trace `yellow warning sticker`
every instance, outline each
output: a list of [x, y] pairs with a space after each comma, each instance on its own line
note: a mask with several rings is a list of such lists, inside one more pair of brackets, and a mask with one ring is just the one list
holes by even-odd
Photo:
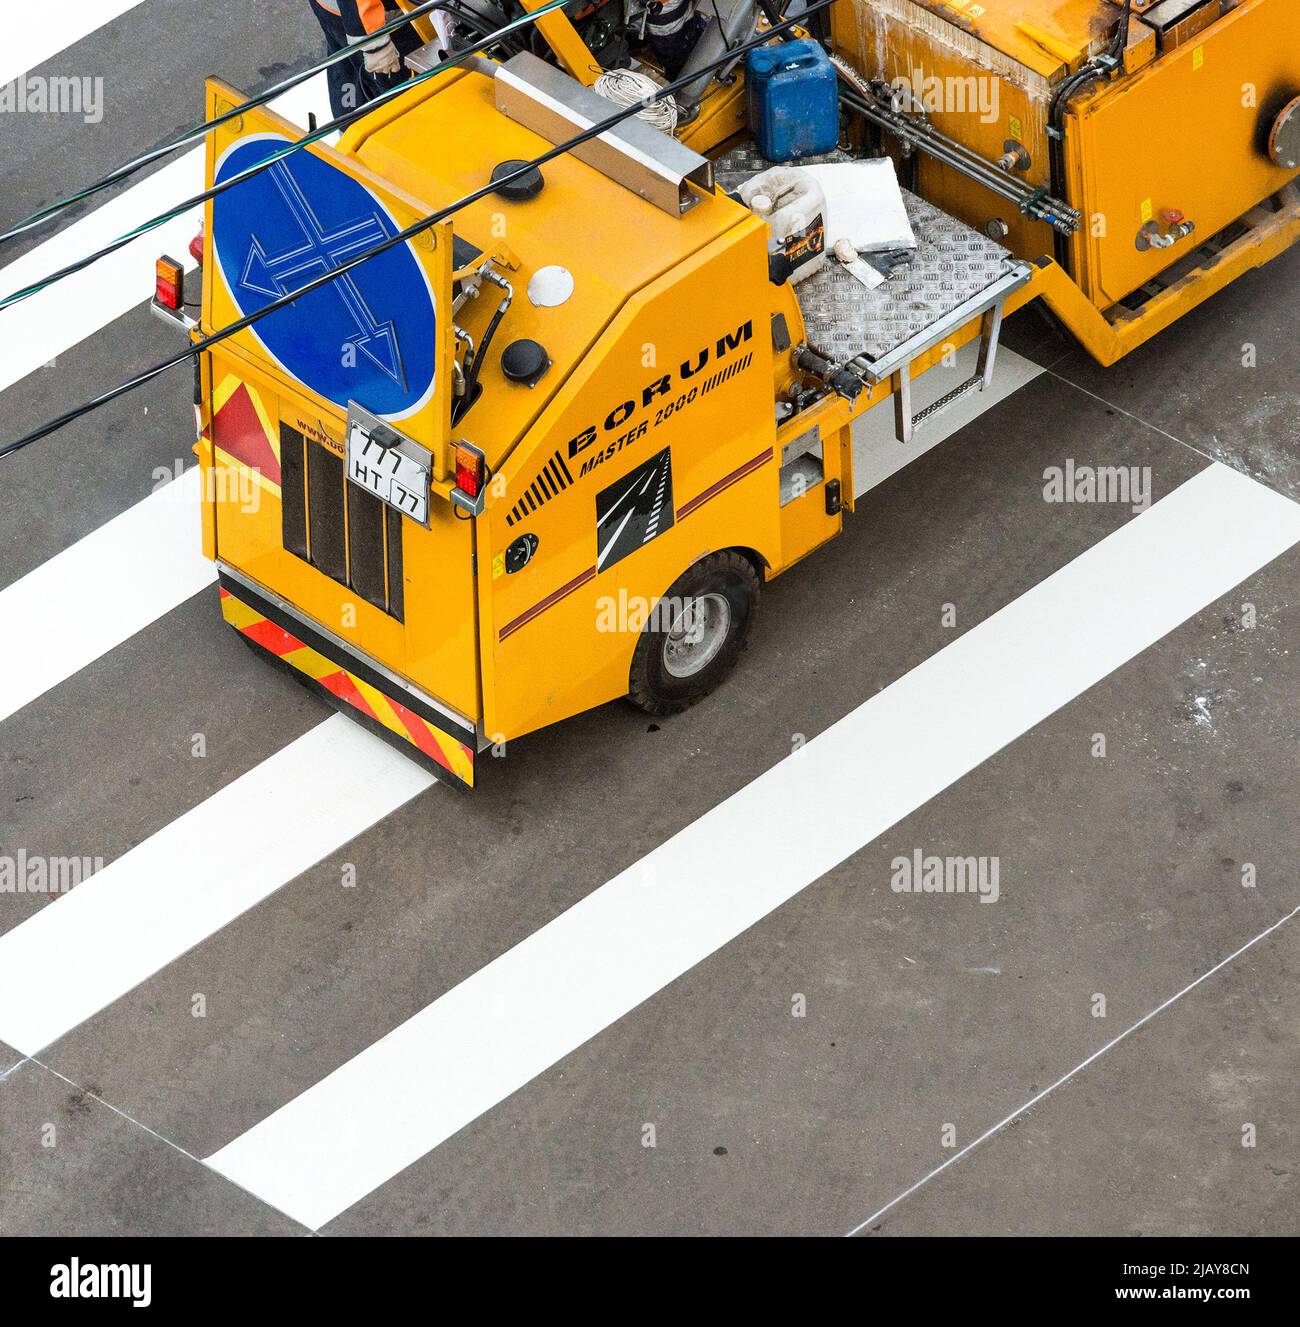
[[1202, 68], [1205, 62], [1205, 50], [1204, 46], [1198, 46], [1193, 50], [1192, 57], [1192, 67], [1194, 71]]
[[1140, 210], [1141, 221], [1144, 223], [1151, 220], [1154, 214], [1153, 203], [1152, 198], [1147, 198], [1141, 203]]
[[1011, 137], [1021, 141], [1023, 137], [1023, 127], [1021, 119], [1014, 115], [1010, 115], [1008, 121], [1008, 126]]
[[493, 557], [492, 566], [492, 577], [494, 580], [501, 577], [505, 574], [504, 553], [498, 553]]

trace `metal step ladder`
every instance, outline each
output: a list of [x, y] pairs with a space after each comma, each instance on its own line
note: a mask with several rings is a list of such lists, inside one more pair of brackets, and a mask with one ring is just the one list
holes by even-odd
[[[975, 390], [985, 390], [993, 380], [1006, 299], [1031, 281], [1032, 269], [1028, 263], [1013, 261], [997, 281], [885, 355], [874, 360], [861, 355], [846, 365], [872, 387], [890, 378], [893, 391], [896, 437], [901, 444], [910, 444], [920, 426]], [[912, 369], [915, 362], [976, 317], [982, 322], [976, 374], [915, 414], [912, 407]]]

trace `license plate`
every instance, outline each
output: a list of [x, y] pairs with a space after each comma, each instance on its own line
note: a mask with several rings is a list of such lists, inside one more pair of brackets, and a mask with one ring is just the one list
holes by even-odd
[[429, 497], [432, 458], [428, 450], [400, 434], [389, 425], [354, 406], [350, 407], [346, 454], [347, 476], [351, 481], [422, 526], [429, 525]]

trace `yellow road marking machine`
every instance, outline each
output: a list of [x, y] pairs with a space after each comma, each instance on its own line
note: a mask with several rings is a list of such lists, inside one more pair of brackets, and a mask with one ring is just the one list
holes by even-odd
[[[834, 198], [806, 225], [778, 232], [772, 198], [753, 117], [763, 115], [753, 53], [807, 34], [751, 0], [678, 8], [612, 0], [549, 13], [537, 36], [444, 70], [372, 110], [333, 144], [293, 151], [208, 203], [198, 342], [439, 212], [445, 217], [197, 356], [204, 552], [218, 563], [224, 616], [243, 636], [451, 782], [472, 787], [478, 752], [621, 696], [661, 714], [693, 703], [725, 677], [745, 641], [761, 585], [836, 535], [856, 496], [852, 421], [889, 401], [900, 455], [938, 409], [992, 381], [1003, 315], [1040, 296], [1099, 361], [1109, 364], [1300, 235], [1300, 6], [1293, 0], [836, 0], [820, 30], [833, 62], [834, 143], [782, 163], [796, 173], [889, 160], [912, 239], [903, 255], [823, 254]], [[206, 148], [209, 188], [282, 152], [304, 131], [262, 108], [214, 128]], [[635, 115], [560, 152], [611, 111], [602, 60], [676, 89], [669, 129]], [[913, 410], [913, 384], [929, 367], [976, 341], [974, 376], [931, 407]], [[209, 120], [241, 105], [241, 93], [211, 81]], [[415, 70], [438, 67], [440, 37], [409, 60]], [[253, 477], [257, 501], [223, 502]], [[764, 79], [786, 74], [781, 54], [762, 65]], [[764, 131], [801, 132], [776, 114]], [[789, 68], [826, 58], [802, 49]]]

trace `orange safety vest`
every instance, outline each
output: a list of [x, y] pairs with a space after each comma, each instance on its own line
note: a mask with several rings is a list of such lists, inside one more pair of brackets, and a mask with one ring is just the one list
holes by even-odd
[[346, 30], [356, 37], [376, 31], [386, 22], [384, 0], [314, 0], [322, 9], [343, 19]]

